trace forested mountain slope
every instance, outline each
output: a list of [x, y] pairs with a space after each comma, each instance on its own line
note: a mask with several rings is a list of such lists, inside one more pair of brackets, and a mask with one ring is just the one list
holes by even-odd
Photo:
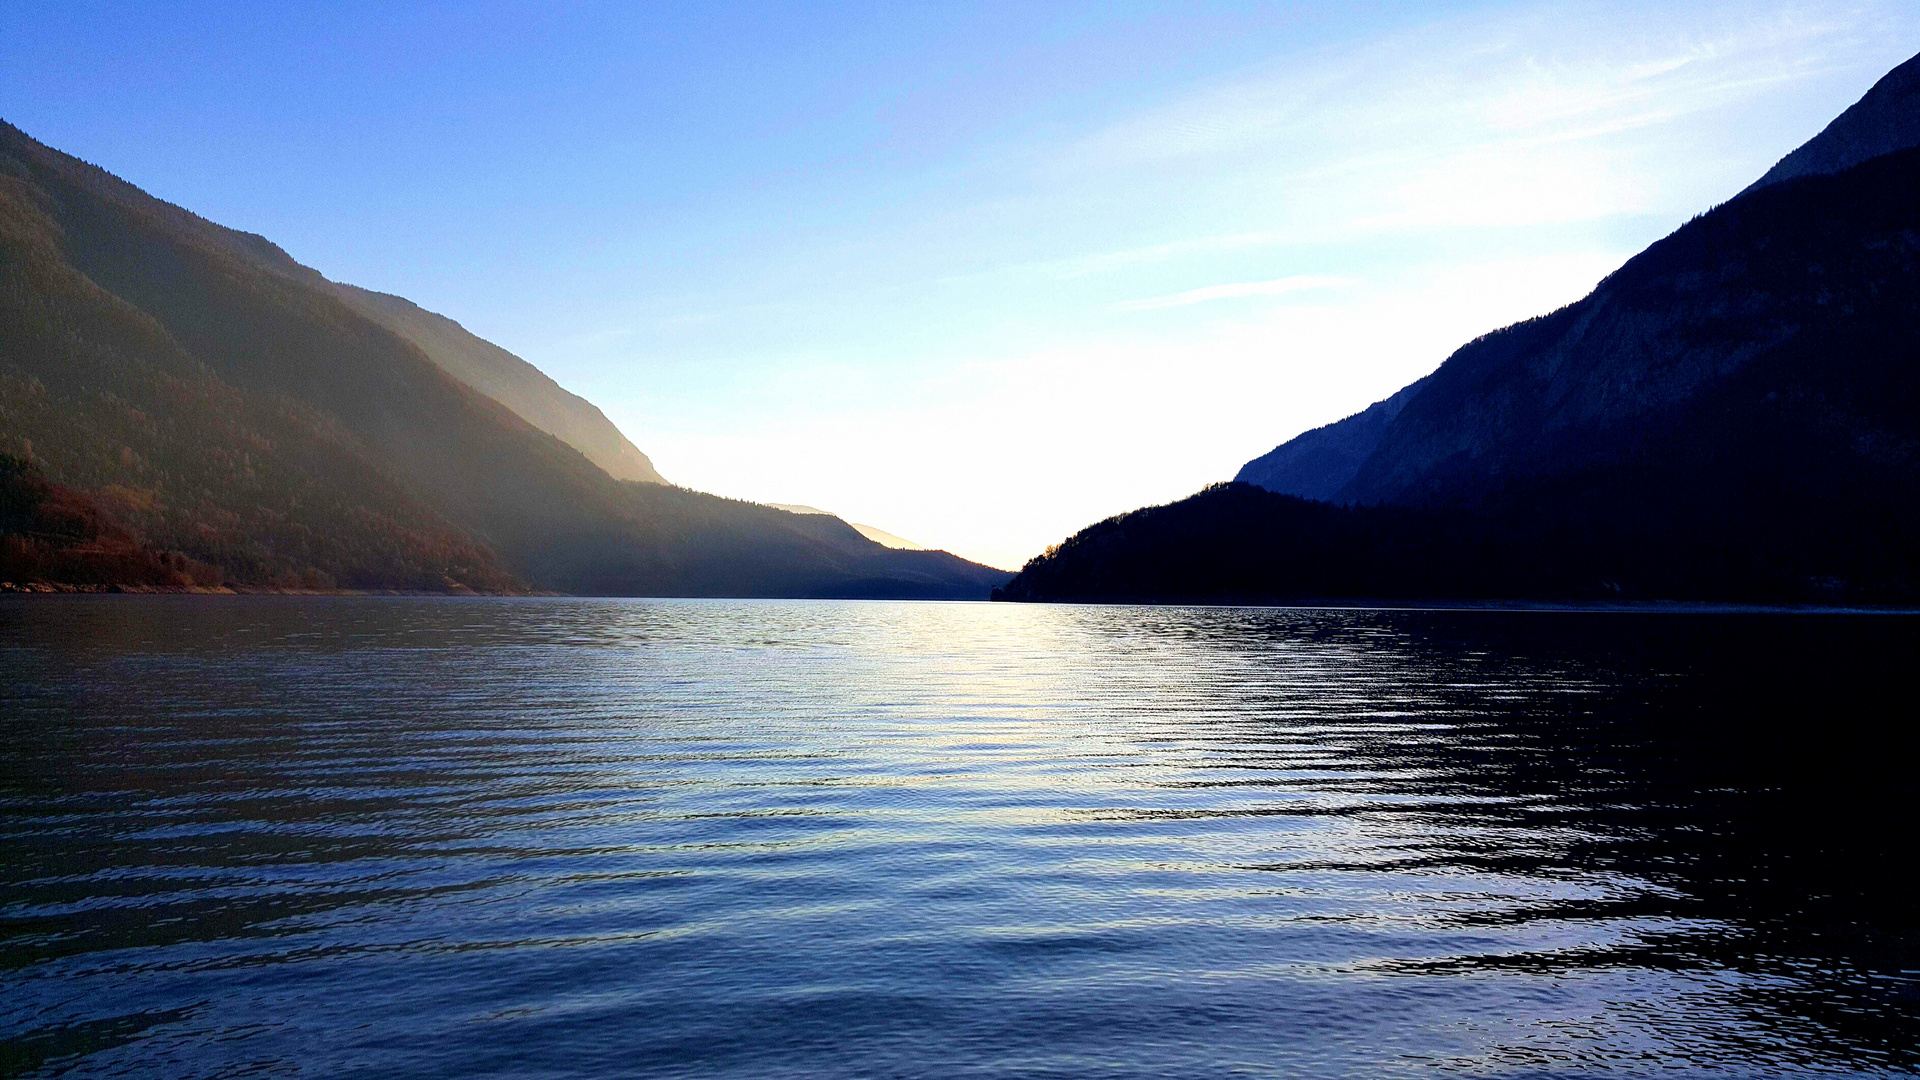
[[[1314, 440], [1374, 445], [1321, 510], [1307, 511], [1231, 490], [1104, 522], [1029, 565], [1007, 592], [1019, 596], [1158, 596], [1212, 579], [1169, 564], [1184, 562], [1239, 566], [1232, 591], [1288, 590], [1299, 576], [1282, 565], [1258, 569], [1260, 551], [1282, 563], [1301, 549], [1295, 529], [1375, 538], [1345, 544], [1348, 595], [1398, 595], [1607, 596], [1910, 603], [1920, 599], [1920, 197], [1920, 148], [1904, 148], [1831, 173], [1816, 170], [1754, 189], [1700, 217], [1635, 257], [1577, 304], [1472, 341], [1417, 385], [1389, 419], [1364, 413], [1278, 448], [1309, 461]], [[1300, 493], [1326, 491], [1357, 454], [1352, 448], [1316, 475], [1297, 471], [1275, 482]], [[1408, 580], [1407, 564], [1430, 567], [1430, 576]], [[1874, 93], [1917, 107], [1882, 84]], [[1381, 504], [1418, 520], [1375, 512]]]
[[330, 283], [335, 294], [355, 311], [410, 341], [447, 373], [506, 406], [539, 429], [548, 432], [579, 451], [615, 479], [667, 484], [645, 455], [589, 401], [565, 390], [540, 370], [514, 354], [467, 331], [456, 321], [423, 309], [404, 298], [338, 283]]
[[[1369, 465], [1401, 413], [1434, 379], [1429, 376], [1359, 414], [1298, 436], [1243, 466], [1235, 479], [1281, 493], [1333, 501], [1398, 497], [1384, 474], [1416, 472], [1434, 466], [1433, 460], [1402, 460], [1409, 436], [1399, 435], [1397, 447]], [[1833, 174], [1896, 151], [1920, 146], [1920, 57], [1915, 57], [1880, 79], [1863, 98], [1743, 192], [1743, 196], [1797, 177]], [[1488, 356], [1538, 328], [1536, 319], [1469, 345], [1448, 362], [1455, 370], [1487, 361]], [[1616, 351], [1631, 367], [1635, 347], [1672, 348], [1672, 343], [1626, 342], [1616, 342]], [[1453, 445], [1478, 460], [1491, 448], [1464, 434]], [[1608, 301], [1606, 284], [1575, 307], [1590, 312]], [[1548, 434], [1563, 417], [1543, 417], [1546, 430], [1515, 429], [1520, 440]], [[1655, 322], [1689, 318], [1689, 312], [1676, 305], [1667, 315], [1655, 315]], [[1434, 404], [1429, 402], [1413, 412], [1432, 425]], [[1558, 377], [1563, 388], [1578, 380], [1564, 373]], [[1488, 460], [1486, 470], [1499, 473], [1505, 465]], [[1364, 465], [1369, 467], [1369, 479], [1354, 483]], [[1612, 407], [1637, 408], [1629, 401], [1616, 400]], [[1468, 427], [1474, 422], [1461, 415], [1453, 422]], [[1645, 269], [1646, 255], [1636, 261]], [[1568, 342], [1560, 347], [1580, 349]]]
[[[1788, 497], [1779, 486], [1795, 476], [1795, 504], [1820, 502], [1819, 492], [1891, 469], [1903, 477], [1913, 464], [1920, 289], [1920, 150], [1905, 150], [1831, 176], [1813, 175], [1759, 189], [1700, 217], [1638, 255], [1574, 306], [1488, 335], [1461, 349], [1423, 383], [1337, 498], [1346, 502], [1475, 503], [1593, 468], [1633, 470], [1677, 497], [1713, 501], [1729, 493], [1728, 485]], [[1867, 491], [1888, 491], [1894, 474], [1870, 482]]]
[[[552, 589], [571, 592], [676, 595], [978, 595], [1005, 575], [938, 552], [896, 552], [868, 542], [847, 526], [661, 485], [618, 481], [566, 444], [441, 369], [413, 342], [354, 310], [325, 281], [264, 240], [214, 225], [0, 126], [0, 446], [20, 464], [9, 472], [20, 505], [79, 505], [139, 549], [186, 559], [195, 583], [372, 588]], [[98, 540], [48, 527], [43, 512], [22, 510], [7, 543], [16, 568], [102, 566], [75, 554]]]

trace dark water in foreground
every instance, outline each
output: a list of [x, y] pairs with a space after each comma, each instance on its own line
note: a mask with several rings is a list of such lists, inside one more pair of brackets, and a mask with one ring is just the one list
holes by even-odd
[[0, 1073], [29, 1075], [951, 1077], [1912, 1074], [1920, 1071], [1920, 905], [1902, 879], [1916, 853], [1914, 675], [1920, 620], [1904, 617], [1078, 608], [992, 605], [251, 598], [32, 598], [0, 604]]

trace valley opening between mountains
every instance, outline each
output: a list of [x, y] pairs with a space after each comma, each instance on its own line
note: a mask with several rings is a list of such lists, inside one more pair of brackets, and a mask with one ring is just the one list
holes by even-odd
[[[1907, 712], [1920, 642], [1920, 56], [1920, 11], [1610, 7], [1469, 13], [1334, 5], [1084, 5], [1071, 43], [1035, 31], [1060, 5], [420, 5], [81, 10], [29, 0], [0, 34], [0, 56], [60, 60], [8, 83], [0, 126], [0, 594], [0, 672], [0, 1077], [797, 1080], [1920, 1077], [1920, 907], [1899, 874], [1920, 859], [1920, 727]], [[248, 115], [224, 145], [195, 79]], [[338, 158], [287, 154], [284, 132], [323, 128]], [[1318, 23], [1373, 44], [1316, 59]], [[1285, 77], [1226, 69], [1260, 53]], [[139, 59], [120, 80], [92, 52]]]
[[676, 487], [597, 409], [512, 354], [403, 299], [330, 281], [261, 237], [212, 224], [4, 125], [0, 137], [0, 577], [12, 589], [342, 590], [686, 596], [1249, 602], [1534, 600], [1914, 605], [1920, 592], [1920, 57], [1892, 70], [1861, 101], [1753, 185], [1637, 255], [1576, 304], [1470, 341], [1430, 375], [1357, 415], [1296, 437], [1192, 498], [1100, 521], [1034, 558], [1015, 576], [805, 507], [755, 504]]

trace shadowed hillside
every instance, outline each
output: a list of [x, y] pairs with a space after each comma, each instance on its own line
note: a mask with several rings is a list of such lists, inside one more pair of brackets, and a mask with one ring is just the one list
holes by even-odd
[[1014, 600], [1147, 601], [1216, 602], [1407, 596], [1458, 598], [1482, 595], [1498, 581], [1506, 545], [1487, 548], [1459, 530], [1460, 523], [1440, 515], [1394, 507], [1347, 508], [1270, 492], [1242, 483], [1215, 485], [1181, 502], [1121, 514], [1083, 530], [1031, 561], [997, 598]]
[[1810, 176], [1761, 189], [1700, 217], [1630, 261], [1585, 299], [1558, 312], [1490, 334], [1460, 350], [1424, 382], [1338, 497], [1345, 502], [1474, 502], [1532, 491], [1536, 480], [1564, 477], [1577, 470], [1625, 470], [1682, 498], [1716, 500], [1734, 493], [1731, 484], [1811, 509], [1831, 501], [1821, 493], [1859, 483], [1858, 497], [1875, 501], [1912, 482], [1917, 318], [1920, 313], [1920, 187], [1920, 149], [1877, 158], [1837, 176]]
[[1425, 382], [1421, 380], [1343, 420], [1306, 432], [1243, 466], [1235, 481], [1253, 484], [1270, 491], [1310, 499], [1335, 500], [1376, 449], [1388, 428]]
[[[1920, 149], [1905, 148], [1829, 174], [1818, 169], [1755, 189], [1691, 222], [1631, 260], [1577, 304], [1474, 340], [1432, 374], [1370, 411], [1304, 436], [1249, 464], [1241, 476], [1338, 505], [1262, 501], [1254, 492], [1215, 492], [1092, 527], [1028, 566], [1006, 592], [1010, 597], [1260, 595], [1401, 596], [1598, 597], [1893, 603], [1920, 602], [1920, 199]], [[1879, 115], [1883, 131], [1904, 130], [1891, 111], [1920, 107], [1909, 86], [1912, 62], [1878, 86], [1855, 117]], [[1279, 565], [1310, 553], [1344, 569], [1326, 581]], [[1863, 143], [1865, 122], [1847, 126], [1851, 146]]]
[[[1244, 466], [1236, 478], [1284, 494], [1346, 502], [1403, 497], [1397, 485], [1439, 467], [1434, 454], [1461, 454], [1452, 468], [1500, 475], [1510, 451], [1494, 445], [1560, 440], [1573, 428], [1619, 425], [1630, 417], [1689, 396], [1694, 386], [1711, 382], [1709, 367], [1744, 364], [1742, 351], [1763, 346], [1772, 331], [1740, 318], [1784, 316], [1765, 299], [1736, 296], [1742, 285], [1799, 290], [1798, 303], [1849, 286], [1842, 277], [1794, 281], [1794, 257], [1816, 257], [1816, 252], [1752, 251], [1745, 253], [1758, 276], [1741, 282], [1742, 264], [1691, 265], [1668, 240], [1628, 264], [1588, 298], [1560, 313], [1508, 328], [1464, 347], [1440, 370], [1357, 415], [1303, 434]], [[1920, 56], [1885, 75], [1860, 101], [1743, 192], [1743, 197], [1797, 177], [1831, 175], [1885, 155], [1920, 146]], [[1457, 392], [1461, 377], [1498, 381], [1502, 403], [1485, 396], [1470, 406]], [[1532, 379], [1500, 366], [1503, 349], [1535, 366]], [[1446, 444], [1420, 448], [1405, 428], [1422, 427]], [[1664, 266], [1676, 273], [1720, 276], [1675, 279], [1663, 290], [1659, 277]], [[1812, 207], [1809, 221], [1826, 223], [1836, 206]], [[1456, 392], [1424, 393], [1435, 380], [1453, 383]], [[1791, 216], [1799, 211], [1791, 200], [1766, 204]], [[1798, 322], [1776, 328], [1788, 335], [1798, 333]], [[1870, 221], [1835, 222], [1872, 230]], [[1901, 255], [1882, 260], [1899, 269]], [[1749, 237], [1764, 250], [1768, 237]], [[1407, 420], [1399, 415], [1418, 400]], [[1828, 200], [1850, 197], [1837, 191]]]
[[[85, 537], [104, 530], [139, 548], [175, 552], [208, 568], [189, 583], [319, 588], [471, 588], [499, 592], [517, 580], [496, 558], [371, 461], [360, 441], [338, 422], [289, 396], [244, 392], [221, 380], [154, 318], [97, 285], [68, 262], [60, 243], [66, 236], [49, 214], [60, 206], [10, 168], [0, 181], [0, 415], [5, 448], [18, 461], [10, 483], [38, 485], [57, 477], [61, 499], [86, 506], [87, 525], [78, 531], [27, 529], [23, 517], [8, 531], [49, 558], [64, 536]], [[105, 584], [101, 574], [28, 573], [17, 560], [8, 575]]]
[[616, 479], [666, 484], [648, 457], [637, 448], [590, 402], [565, 390], [537, 368], [499, 346], [475, 336], [453, 320], [423, 309], [404, 298], [330, 282], [333, 292], [352, 309], [418, 346], [428, 358], [454, 377], [504, 405], [536, 427], [560, 438]]
[[215, 567], [227, 583], [260, 586], [513, 589], [663, 595], [982, 596], [1006, 575], [940, 552], [890, 552], [839, 522], [807, 520], [766, 507], [610, 476], [575, 449], [446, 373], [413, 342], [347, 306], [329, 284], [264, 240], [217, 226], [0, 126], [0, 449], [27, 460], [49, 485], [81, 493], [138, 543]]
[[1786, 156], [1750, 187], [1745, 193], [1801, 176], [1834, 174], [1885, 154], [1920, 145], [1920, 55], [1889, 71], [1861, 100], [1840, 115], [1819, 134]]

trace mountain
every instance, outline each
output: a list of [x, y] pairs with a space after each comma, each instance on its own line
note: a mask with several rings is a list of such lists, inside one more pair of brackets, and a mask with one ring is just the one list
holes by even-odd
[[1388, 427], [1424, 384], [1424, 379], [1350, 417], [1307, 432], [1244, 465], [1234, 479], [1274, 492], [1322, 501], [1336, 498], [1377, 448]]
[[[1296, 437], [1244, 465], [1234, 479], [1279, 493], [1326, 500], [1390, 497], [1391, 493], [1362, 485], [1350, 491], [1349, 486], [1386, 435], [1389, 425], [1431, 378], [1414, 383], [1361, 413]], [[1920, 145], [1920, 55], [1891, 70], [1857, 102], [1812, 139], [1793, 151], [1741, 194], [1746, 195], [1796, 177], [1834, 174], [1879, 156]]]
[[[1029, 564], [1006, 592], [1019, 598], [1191, 595], [1197, 581], [1231, 595], [1299, 596], [1290, 568], [1260, 565], [1301, 549], [1295, 529], [1346, 537], [1341, 594], [1352, 596], [1660, 597], [1727, 600], [1910, 603], [1920, 599], [1920, 199], [1920, 148], [1907, 147], [1831, 172], [1814, 170], [1751, 189], [1650, 246], [1572, 306], [1480, 337], [1390, 402], [1284, 445], [1241, 472], [1282, 488], [1273, 495], [1237, 486], [1097, 525]], [[1831, 127], [1811, 144], [1865, 145], [1862, 130], [1901, 131], [1889, 109], [1913, 109], [1910, 61], [1848, 113], [1878, 121]], [[1166, 564], [1181, 561], [1226, 567], [1215, 580]], [[1315, 494], [1333, 505], [1308, 511], [1283, 496]], [[1845, 160], [1825, 150], [1802, 161]]]
[[411, 342], [439, 367], [467, 385], [508, 407], [524, 420], [573, 447], [615, 479], [667, 484], [647, 457], [590, 402], [565, 390], [540, 370], [514, 354], [471, 333], [453, 320], [423, 309], [404, 298], [329, 281], [330, 288], [348, 307]]
[[914, 551], [930, 550], [924, 546], [873, 526], [859, 523], [850, 523], [853, 528], [863, 536], [873, 542], [892, 549]]
[[1702, 216], [1632, 259], [1579, 302], [1549, 315], [1497, 331], [1463, 347], [1426, 380], [1382, 434], [1375, 450], [1336, 497], [1343, 502], [1472, 503], [1516, 494], [1585, 470], [1632, 471], [1646, 484], [1717, 504], [1733, 489], [1768, 492], [1813, 504], [1821, 491], [1872, 474], [1883, 493], [1907, 481], [1920, 413], [1912, 412], [1919, 312], [1920, 150], [1902, 150], [1834, 175], [1810, 175], [1757, 190]]
[[86, 584], [515, 591], [530, 589], [625, 595], [980, 597], [1007, 575], [939, 552], [897, 552], [871, 542], [837, 519], [810, 518], [669, 486], [617, 479], [576, 449], [445, 370], [417, 343], [350, 305], [341, 290], [261, 237], [222, 228], [0, 124], [0, 481], [0, 577]]
[[1920, 55], [1889, 71], [1857, 104], [1849, 108], [1811, 140], [1791, 152], [1742, 194], [1801, 176], [1834, 174], [1885, 154], [1920, 145]]
[[1363, 598], [1471, 599], [1522, 587], [1523, 594], [1553, 591], [1572, 583], [1557, 578], [1555, 566], [1530, 559], [1528, 547], [1482, 529], [1465, 516], [1392, 506], [1343, 506], [1274, 493], [1242, 482], [1216, 485], [1177, 503], [1125, 513], [1088, 527], [1029, 563], [995, 599], [1125, 602], [1255, 602], [1280, 598], [1296, 601]]
[[[919, 551], [930, 550], [923, 546], [873, 526], [858, 523], [848, 522], [850, 526], [870, 541], [892, 549]], [[797, 504], [767, 504], [795, 514], [820, 515], [839, 518], [830, 512], [809, 506]]]

